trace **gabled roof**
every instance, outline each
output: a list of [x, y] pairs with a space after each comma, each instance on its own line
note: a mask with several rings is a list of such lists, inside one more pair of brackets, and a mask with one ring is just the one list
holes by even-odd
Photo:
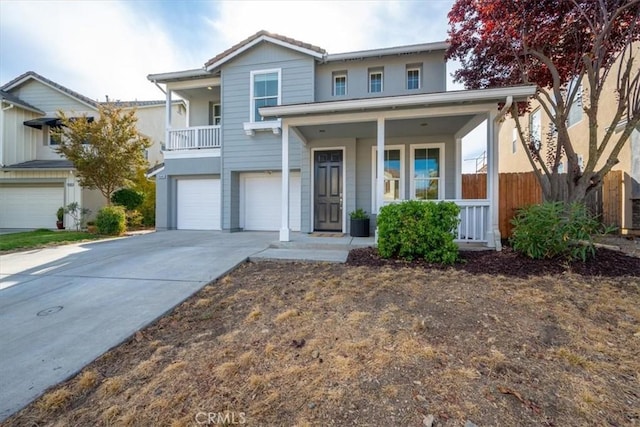
[[5, 102], [34, 112], [40, 114], [45, 114], [45, 112], [30, 104], [22, 100], [16, 96], [10, 93], [0, 90], [0, 100]]
[[277, 34], [262, 30], [258, 32], [214, 57], [205, 63], [204, 67], [208, 72], [216, 68], [240, 54], [255, 45], [263, 41], [267, 41], [288, 48], [310, 55], [316, 58], [321, 58], [326, 54], [325, 50], [319, 47]]
[[1, 90], [8, 91], [18, 86], [31, 79], [33, 79], [62, 93], [75, 98], [82, 103], [92, 108], [97, 109], [99, 105], [99, 103], [91, 99], [46, 78], [33, 71], [27, 71], [27, 72], [17, 77], [4, 85], [0, 88]]

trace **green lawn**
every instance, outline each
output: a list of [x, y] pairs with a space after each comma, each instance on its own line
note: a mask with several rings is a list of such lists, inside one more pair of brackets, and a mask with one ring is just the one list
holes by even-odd
[[0, 235], [0, 252], [21, 249], [26, 249], [30, 248], [69, 243], [87, 240], [94, 240], [102, 238], [101, 236], [86, 232], [68, 231], [55, 231], [44, 229], [35, 230], [35, 231], [15, 233]]

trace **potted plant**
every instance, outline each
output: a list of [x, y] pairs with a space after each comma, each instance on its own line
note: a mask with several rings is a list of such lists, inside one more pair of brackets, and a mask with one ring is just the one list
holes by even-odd
[[359, 208], [350, 213], [350, 235], [353, 237], [369, 237], [369, 230], [370, 222], [369, 215], [363, 209]]
[[56, 226], [58, 227], [56, 228], [61, 230], [64, 229], [64, 225], [63, 221], [64, 217], [64, 207], [63, 207], [58, 208], [56, 215], [57, 217]]

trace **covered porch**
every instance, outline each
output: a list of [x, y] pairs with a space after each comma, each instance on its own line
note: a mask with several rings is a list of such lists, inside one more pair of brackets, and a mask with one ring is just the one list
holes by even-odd
[[[292, 134], [302, 142], [300, 161], [302, 191], [301, 198], [301, 232], [323, 231], [349, 233], [349, 213], [360, 208], [371, 214], [373, 229], [377, 214], [384, 205], [409, 200], [453, 201], [461, 208], [460, 223], [457, 232], [457, 241], [474, 243], [500, 249], [500, 233], [498, 227], [498, 128], [503, 115], [497, 106], [525, 99], [535, 91], [534, 87], [451, 92], [397, 97], [279, 106], [261, 109], [260, 114], [282, 119], [282, 226], [280, 230], [280, 242], [290, 241], [289, 217], [290, 179], [289, 142]], [[484, 121], [487, 122], [486, 146], [487, 158], [487, 199], [462, 199], [462, 139]]]

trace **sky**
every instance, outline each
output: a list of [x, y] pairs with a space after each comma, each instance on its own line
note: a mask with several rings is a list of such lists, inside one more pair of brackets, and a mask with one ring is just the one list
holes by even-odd
[[[266, 30], [319, 46], [332, 53], [446, 40], [448, 23], [447, 14], [454, 0], [423, 0], [379, 1], [357, 0], [335, 1], [261, 1], [149, 0], [116, 1], [84, 0], [1, 0], [0, 5], [0, 86], [27, 71], [34, 71], [66, 87], [95, 100], [143, 100], [164, 99], [164, 94], [145, 78], [150, 74], [201, 68], [207, 60], [260, 30]], [[463, 88], [449, 79], [448, 90]], [[477, 154], [471, 151], [465, 158]]]

